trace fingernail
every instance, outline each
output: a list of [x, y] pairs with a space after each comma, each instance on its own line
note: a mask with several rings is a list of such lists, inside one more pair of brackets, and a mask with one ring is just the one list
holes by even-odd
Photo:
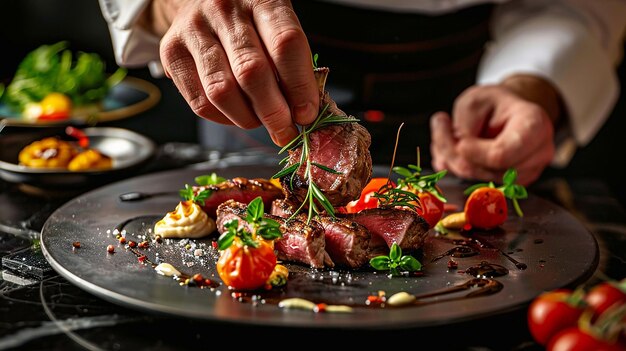
[[295, 122], [302, 125], [306, 125], [313, 122], [317, 116], [317, 112], [312, 103], [309, 102], [293, 107], [293, 117]]
[[298, 131], [296, 127], [295, 126], [291, 126], [282, 130], [272, 133], [271, 136], [272, 139], [275, 144], [282, 147], [288, 143], [298, 135]]

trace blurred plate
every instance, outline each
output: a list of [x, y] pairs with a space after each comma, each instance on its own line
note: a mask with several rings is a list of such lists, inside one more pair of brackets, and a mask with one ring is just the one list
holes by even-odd
[[91, 147], [113, 158], [113, 168], [105, 170], [71, 171], [63, 169], [35, 168], [19, 165], [18, 154], [24, 147], [33, 142], [49, 136], [57, 136], [63, 139], [64, 128], [55, 128], [37, 129], [31, 133], [4, 134], [0, 136], [0, 177], [8, 182], [25, 184], [43, 188], [67, 188], [72, 189], [97, 185], [122, 178], [131, 174], [136, 169], [148, 162], [154, 155], [156, 151], [156, 146], [154, 142], [141, 134], [125, 129], [109, 127], [94, 127], [82, 129], [89, 138]]
[[18, 112], [10, 109], [7, 105], [0, 103], [0, 130], [7, 125], [16, 126], [39, 127], [46, 127], [73, 124], [83, 125], [117, 120], [130, 117], [145, 111], [154, 106], [161, 99], [161, 94], [158, 88], [153, 84], [147, 81], [137, 78], [127, 76], [123, 81], [113, 87], [103, 102], [102, 111], [96, 112], [88, 116], [74, 117], [63, 121], [45, 122], [34, 122], [23, 119]]

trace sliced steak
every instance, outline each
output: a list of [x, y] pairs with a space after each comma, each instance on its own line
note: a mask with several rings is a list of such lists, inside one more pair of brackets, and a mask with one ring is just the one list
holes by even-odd
[[283, 199], [277, 199], [272, 202], [271, 209], [270, 213], [273, 215], [285, 218], [289, 218], [294, 212], [297, 207], [296, 207]]
[[216, 218], [217, 214], [216, 211], [219, 205], [224, 202], [231, 199], [242, 203], [247, 204], [255, 198], [261, 195], [265, 208], [270, 208], [272, 201], [284, 196], [281, 188], [275, 185], [268, 180], [259, 178], [251, 179], [240, 177], [236, 177], [216, 185], [198, 186], [193, 186], [194, 195], [205, 189], [211, 191], [211, 195], [206, 199], [202, 208], [211, 218]]
[[368, 229], [372, 236], [371, 247], [377, 247], [382, 240], [390, 248], [394, 242], [398, 244], [402, 250], [411, 251], [421, 248], [428, 233], [429, 226], [426, 220], [413, 211], [407, 210], [374, 208], [376, 209], [367, 209], [355, 214], [346, 214], [345, 217], [363, 225]]
[[[365, 127], [359, 124], [358, 120], [339, 109], [321, 84], [321, 95], [320, 110], [328, 105], [326, 112], [345, 117], [353, 118], [353, 123], [330, 124], [309, 134], [309, 155], [311, 162], [325, 166], [339, 172], [339, 174], [332, 173], [312, 165], [310, 177], [334, 207], [343, 206], [359, 197], [362, 190], [371, 178], [372, 170], [372, 161], [369, 149], [371, 142], [371, 136]], [[293, 178], [289, 175], [282, 177], [281, 181], [287, 200], [299, 204], [303, 203], [308, 190], [308, 183], [304, 177], [305, 168], [303, 164], [296, 171]], [[289, 151], [289, 156], [285, 168], [300, 162], [302, 147], [300, 147]], [[324, 82], [328, 69], [322, 70], [318, 69], [316, 75], [324, 74]]]
[[345, 218], [334, 218], [327, 216], [320, 216], [313, 219], [322, 226], [324, 233], [326, 250], [337, 267], [338, 266], [348, 268], [359, 268], [368, 262], [370, 257], [369, 252], [369, 247], [371, 235], [367, 228], [360, 224]]
[[[294, 219], [288, 222], [284, 218], [265, 213], [265, 217], [275, 220], [281, 224], [280, 229], [283, 235], [282, 238], [275, 240], [274, 246], [278, 259], [291, 262], [303, 263], [314, 268], [333, 267], [334, 263], [326, 251], [325, 246], [324, 233], [322, 227], [315, 223], [308, 225], [304, 222]], [[228, 200], [218, 206], [216, 224], [220, 234], [224, 233], [225, 229], [224, 224], [236, 218], [241, 225], [243, 223], [248, 224], [245, 220], [247, 205], [233, 200]]]

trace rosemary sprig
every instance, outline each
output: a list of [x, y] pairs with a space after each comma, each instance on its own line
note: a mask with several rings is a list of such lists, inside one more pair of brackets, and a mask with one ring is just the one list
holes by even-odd
[[413, 192], [404, 190], [398, 187], [396, 187], [390, 182], [388, 182], [376, 192], [372, 196], [378, 199], [378, 208], [408, 207], [413, 210], [421, 209], [421, 203], [417, 194]]
[[[299, 161], [275, 174], [272, 178], [276, 179], [288, 176], [290, 175], [289, 185], [293, 190], [293, 180], [300, 168], [304, 166], [304, 173], [303, 178], [308, 184], [308, 189], [304, 201], [291, 216], [288, 220], [291, 220], [307, 206], [308, 208], [307, 225], [314, 215], [319, 215], [321, 212], [320, 205], [330, 216], [335, 217], [335, 212], [333, 206], [324, 194], [315, 183], [311, 177], [313, 166], [330, 173], [337, 174], [341, 173], [327, 166], [312, 161], [310, 155], [310, 134], [322, 128], [332, 124], [351, 123], [360, 121], [352, 117], [336, 115], [327, 111], [330, 104], [326, 104], [316, 119], [311, 125], [302, 127], [301, 133], [280, 150], [279, 154], [289, 150], [293, 150], [299, 147], [302, 147]], [[289, 155], [281, 160], [279, 164], [285, 164], [289, 159]]]
[[420, 165], [420, 153], [418, 147], [417, 152], [417, 164], [414, 165], [410, 164], [405, 167], [393, 167], [393, 171], [404, 178], [398, 179], [398, 188], [406, 188], [410, 187], [419, 191], [425, 191], [430, 193], [444, 203], [448, 201], [443, 195], [437, 186], [437, 182], [443, 178], [447, 174], [447, 170], [443, 170], [433, 174], [427, 175], [421, 175], [422, 169]]

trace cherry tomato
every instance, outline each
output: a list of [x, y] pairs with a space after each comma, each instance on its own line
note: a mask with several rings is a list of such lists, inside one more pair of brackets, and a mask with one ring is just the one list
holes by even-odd
[[217, 271], [224, 284], [233, 289], [238, 290], [256, 290], [264, 287], [275, 267], [277, 262], [272, 243], [260, 239], [256, 248], [238, 243], [234, 243], [226, 249], [222, 251], [217, 263]]
[[61, 120], [69, 118], [72, 106], [71, 99], [66, 95], [58, 92], [54, 92], [47, 95], [42, 99], [40, 103], [41, 109], [41, 115], [37, 118], [40, 120], [44, 120], [48, 121], [55, 120]]
[[568, 289], [558, 289], [543, 293], [534, 299], [530, 304], [527, 315], [527, 319], [530, 332], [536, 342], [543, 346], [547, 345], [551, 338], [559, 332], [567, 328], [577, 326], [579, 318], [585, 310], [585, 304], [581, 302], [583, 297]]
[[[357, 213], [365, 209], [376, 208], [378, 207], [378, 199], [372, 196], [376, 192], [388, 182], [388, 178], [372, 178], [368, 184], [364, 187], [358, 200], [352, 201], [345, 206], [345, 213]], [[395, 187], [395, 183], [391, 182], [392, 186]]]
[[586, 351], [590, 350], [605, 351], [615, 351], [624, 350], [622, 345], [615, 343], [610, 343], [604, 340], [599, 339], [575, 326], [562, 330], [555, 335], [549, 342], [546, 349], [548, 351]]
[[616, 282], [608, 281], [600, 283], [592, 287], [587, 293], [585, 297], [585, 302], [594, 309], [594, 316], [596, 317], [600, 315], [610, 307], [613, 305], [622, 304], [626, 303], [626, 292], [625, 288], [626, 282], [626, 278], [620, 282]]
[[420, 206], [416, 208], [417, 213], [422, 217], [428, 222], [430, 228], [433, 228], [439, 221], [442, 217], [444, 212], [444, 203], [431, 193], [426, 191], [422, 191], [417, 193], [420, 200]]
[[486, 229], [492, 229], [504, 223], [508, 215], [508, 209], [506, 199], [502, 191], [495, 188], [487, 187], [482, 187], [475, 190], [471, 193], [466, 201], [464, 210], [466, 215], [466, 219], [468, 224], [475, 228]]

